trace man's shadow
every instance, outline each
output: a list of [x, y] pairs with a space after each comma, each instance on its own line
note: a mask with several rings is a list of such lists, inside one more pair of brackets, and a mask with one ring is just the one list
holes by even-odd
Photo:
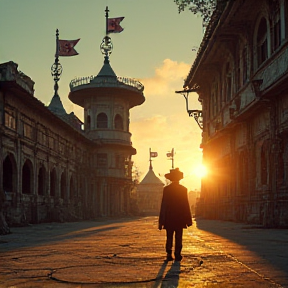
[[175, 261], [167, 272], [162, 282], [161, 288], [169, 288], [173, 287], [174, 288], [178, 287], [180, 271], [181, 264], [177, 261]]
[[[174, 288], [178, 287], [180, 271], [180, 266], [181, 268], [180, 262], [176, 261], [175, 261], [167, 272], [164, 278], [162, 278], [168, 263], [169, 262], [164, 262], [162, 266], [159, 271], [158, 276], [157, 274], [158, 280], [153, 287], [170, 288]], [[159, 286], [160, 284], [161, 282], [161, 286]]]

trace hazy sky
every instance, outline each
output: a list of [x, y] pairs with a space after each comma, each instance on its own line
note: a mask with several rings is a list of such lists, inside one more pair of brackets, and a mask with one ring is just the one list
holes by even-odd
[[[195, 47], [199, 47], [202, 37], [202, 19], [188, 11], [180, 14], [173, 0], [26, 0], [0, 0], [0, 62], [14, 61], [18, 64], [18, 68], [35, 82], [35, 97], [48, 106], [54, 93], [54, 83], [49, 69], [54, 62], [56, 29], [59, 29], [60, 39], [68, 40], [81, 39], [75, 47], [79, 55], [71, 57], [59, 57], [64, 70], [59, 83], [59, 94], [67, 113], [73, 112], [83, 121], [83, 108], [73, 104], [68, 98], [70, 81], [75, 78], [97, 75], [103, 64], [103, 56], [100, 51], [99, 47], [105, 34], [105, 7], [109, 7], [109, 17], [126, 17], [120, 24], [125, 30], [118, 34], [110, 34], [114, 48], [110, 59], [110, 63], [117, 76], [136, 78], [145, 86], [144, 93], [146, 100], [143, 105], [130, 109], [130, 129], [133, 145], [137, 150], [137, 155], [132, 157], [141, 174], [140, 181], [149, 170], [149, 148], [158, 153], [158, 157], [153, 159], [153, 169], [156, 174], [162, 176], [171, 169], [171, 161], [167, 160], [166, 153], [173, 148], [176, 152], [174, 165], [184, 172], [184, 179], [180, 182], [190, 189], [200, 189], [200, 181], [195, 172], [201, 163], [202, 153], [199, 147], [201, 139], [201, 131], [193, 118], [189, 118], [186, 111], [184, 97], [174, 92], [182, 89], [183, 83], [196, 56]], [[190, 101], [190, 109], [202, 109], [195, 94]]]

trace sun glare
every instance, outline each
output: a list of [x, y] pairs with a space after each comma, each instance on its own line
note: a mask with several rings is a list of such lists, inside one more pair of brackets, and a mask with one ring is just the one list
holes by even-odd
[[195, 167], [194, 171], [194, 175], [195, 175], [200, 178], [202, 178], [206, 176], [207, 174], [207, 168], [202, 164], [198, 165], [197, 167]]

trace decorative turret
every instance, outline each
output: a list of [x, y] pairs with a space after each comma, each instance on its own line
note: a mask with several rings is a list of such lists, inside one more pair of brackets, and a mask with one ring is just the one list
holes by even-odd
[[117, 77], [110, 64], [109, 57], [112, 51], [111, 37], [105, 36], [100, 47], [101, 51], [104, 55], [104, 63], [97, 76], [93, 76], [82, 78], [78, 78], [71, 81], [70, 88], [69, 99], [74, 103], [84, 108], [84, 120], [85, 132], [91, 139], [96, 140], [100, 139], [105, 143], [126, 145], [130, 146], [131, 144], [129, 129], [129, 109], [135, 106], [140, 105], [146, 100], [143, 94], [144, 87], [140, 82], [134, 79], [121, 77]]
[[[143, 94], [144, 87], [139, 81], [129, 78], [117, 77], [110, 64], [109, 57], [111, 55], [113, 47], [110, 36], [106, 35], [103, 39], [99, 48], [104, 56], [104, 62], [102, 67], [97, 75], [93, 76], [74, 79], [70, 83], [70, 88], [69, 99], [74, 103], [84, 108], [84, 133], [92, 140], [101, 144], [97, 149], [95, 157], [97, 160], [97, 176], [104, 177], [113, 177], [109, 179], [125, 179], [130, 181], [127, 187], [132, 183], [132, 164], [131, 157], [136, 154], [136, 149], [132, 147], [131, 138], [131, 134], [129, 131], [129, 109], [135, 106], [140, 105], [146, 100]], [[108, 17], [108, 7], [106, 10], [106, 17]], [[113, 26], [114, 31], [116, 26]]]

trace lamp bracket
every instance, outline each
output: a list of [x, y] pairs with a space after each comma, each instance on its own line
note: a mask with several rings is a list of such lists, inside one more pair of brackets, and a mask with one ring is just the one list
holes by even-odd
[[188, 107], [188, 99], [189, 93], [193, 92], [197, 92], [199, 89], [199, 87], [195, 88], [189, 89], [185, 89], [181, 91], [175, 91], [175, 93], [182, 94], [185, 99], [186, 103], [186, 109], [189, 116], [189, 117], [193, 117], [200, 128], [201, 129], [203, 130], [203, 115], [202, 110], [190, 110]]

